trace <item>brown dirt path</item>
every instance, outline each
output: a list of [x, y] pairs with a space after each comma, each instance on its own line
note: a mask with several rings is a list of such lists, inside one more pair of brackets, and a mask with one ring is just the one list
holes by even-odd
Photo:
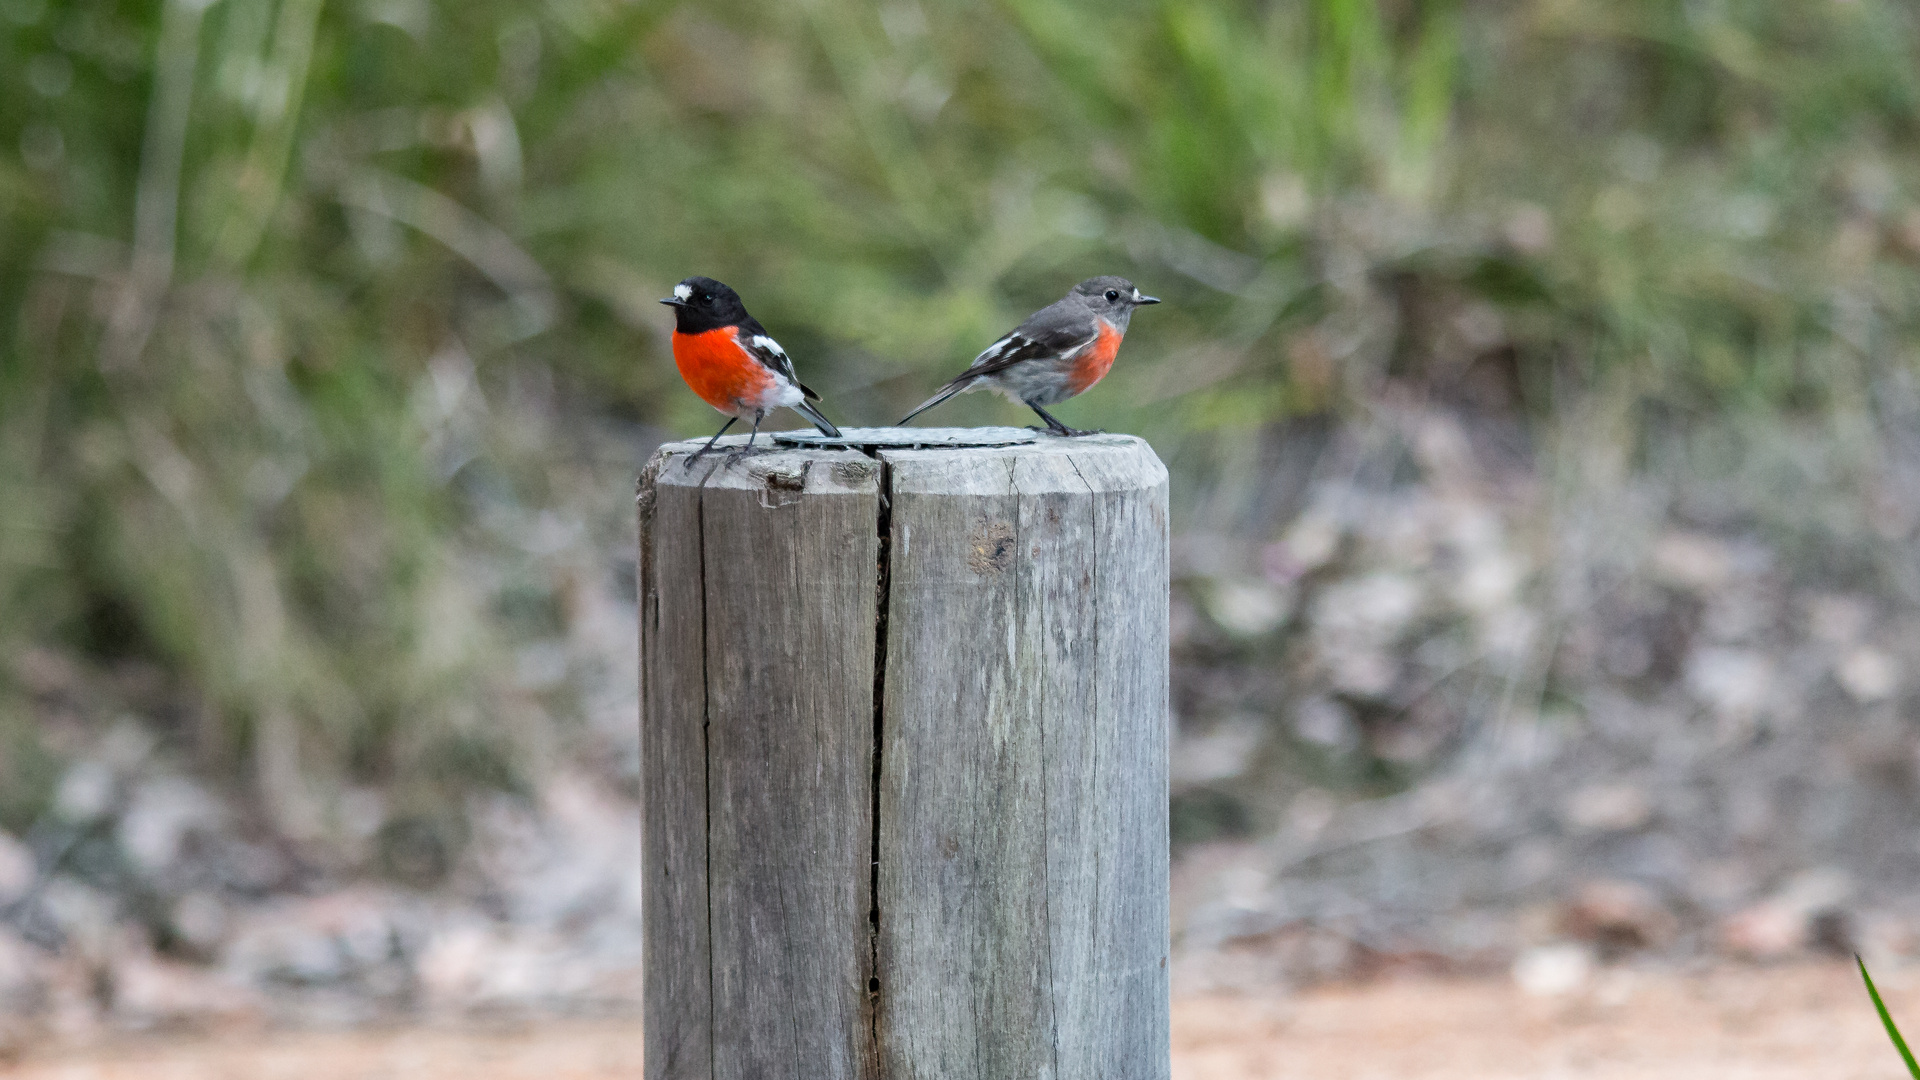
[[[1205, 997], [1177, 1001], [1174, 1016], [1174, 1080], [1675, 1080], [1710, 1076], [1720, 1080], [1898, 1080], [1904, 1073], [1850, 967], [1837, 963], [1723, 970], [1691, 975], [1620, 969], [1603, 972], [1582, 991], [1552, 1000], [1526, 997], [1505, 980], [1405, 979], [1326, 988], [1287, 997]], [[606, 1080], [637, 1077], [640, 1041], [633, 1021], [569, 1021], [511, 1026], [137, 1038], [93, 1047], [45, 1048], [0, 1069], [5, 1080]], [[1891, 1009], [1920, 1032], [1920, 968], [1880, 975]]]
[[[1555, 999], [1528, 998], [1506, 981], [1420, 980], [1323, 989], [1280, 1002], [1190, 1000], [1176, 1004], [1174, 1080], [1674, 1080], [1711, 1077], [1717, 1080], [1898, 1080], [1906, 1074], [1853, 970], [1842, 963], [1775, 968], [1744, 968], [1697, 975], [1605, 970], [1584, 991]], [[1910, 1033], [1920, 1030], [1920, 972], [1888, 972], [1876, 976], [1890, 1008]]]

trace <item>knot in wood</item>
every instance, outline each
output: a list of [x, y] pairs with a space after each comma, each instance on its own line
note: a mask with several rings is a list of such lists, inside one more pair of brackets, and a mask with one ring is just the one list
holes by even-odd
[[1006, 570], [1012, 563], [1016, 547], [1014, 530], [1008, 523], [1001, 521], [987, 522], [971, 536], [969, 546], [968, 567], [977, 574], [997, 573]]
[[764, 475], [764, 484], [769, 490], [778, 491], [800, 492], [806, 488], [806, 466], [796, 469], [776, 469], [767, 471]]

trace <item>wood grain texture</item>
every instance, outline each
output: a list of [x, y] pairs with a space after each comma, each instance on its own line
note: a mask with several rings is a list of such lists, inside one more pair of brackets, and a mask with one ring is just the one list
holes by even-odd
[[872, 744], [880, 467], [861, 453], [806, 451], [760, 455], [716, 472], [704, 489], [702, 513], [706, 558], [709, 838], [716, 1078], [799, 1077], [838, 1080], [867, 1076]]
[[757, 1078], [1163, 1080], [1167, 1075], [1167, 474], [1142, 441], [1105, 436], [974, 448], [832, 450], [812, 446], [681, 468], [692, 443], [664, 447], [643, 482], [641, 575], [647, 882], [647, 1072], [650, 1080]]
[[891, 473], [892, 576], [882, 753], [879, 972], [884, 1076], [906, 1078], [1051, 1077], [1060, 1080], [1158, 1080], [1167, 1076], [1167, 563], [1165, 471], [1143, 443], [1122, 436], [965, 451], [881, 451]]
[[644, 894], [644, 1053], [646, 1080], [712, 1080], [710, 946], [708, 932], [705, 624], [698, 480], [669, 465], [665, 455], [650, 461], [640, 489], [639, 606], [641, 633]]
[[1041, 710], [1049, 673], [1024, 624], [1023, 579], [1042, 577], [1062, 553], [1043, 547], [1036, 569], [1021, 532], [1022, 504], [1015, 457], [986, 451], [886, 453], [891, 479], [891, 577], [882, 754], [879, 966], [883, 1075], [892, 1078], [977, 1078], [1049, 1075], [1035, 1070], [1051, 1056], [1053, 1026], [1048, 989], [1044, 777], [1043, 727], [1032, 719]]
[[1165, 1076], [1170, 1057], [1168, 859], [1170, 729], [1168, 623], [1168, 489], [1165, 468], [1150, 454], [1085, 452], [1072, 459], [1091, 492], [1093, 582], [1087, 602], [1093, 676], [1091, 721], [1049, 726], [1050, 910], [1059, 1036], [1056, 1059], [1061, 1080]]

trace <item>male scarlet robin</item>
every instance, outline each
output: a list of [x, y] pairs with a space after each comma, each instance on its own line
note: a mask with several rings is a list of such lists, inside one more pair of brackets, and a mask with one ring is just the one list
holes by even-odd
[[975, 358], [969, 368], [901, 420], [900, 424], [955, 395], [986, 387], [1033, 409], [1055, 434], [1071, 437], [1093, 433], [1066, 427], [1044, 408], [1085, 392], [1107, 374], [1112, 365], [1135, 308], [1161, 302], [1143, 294], [1128, 280], [1113, 275], [1081, 281], [1066, 297], [1038, 311]]
[[685, 279], [674, 288], [672, 297], [659, 301], [675, 308], [676, 326], [672, 336], [672, 352], [682, 377], [698, 396], [730, 418], [688, 463], [696, 462], [738, 420], [751, 416], [753, 427], [746, 449], [751, 450], [761, 422], [775, 407], [793, 408], [826, 436], [838, 438], [841, 432], [809, 402], [820, 397], [797, 380], [791, 359], [760, 323], [748, 314], [735, 290], [711, 278], [697, 276]]

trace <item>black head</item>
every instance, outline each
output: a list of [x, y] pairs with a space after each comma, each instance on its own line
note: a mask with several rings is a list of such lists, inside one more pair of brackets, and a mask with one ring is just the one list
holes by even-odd
[[1072, 295], [1082, 298], [1092, 310], [1124, 330], [1132, 312], [1136, 307], [1160, 303], [1159, 299], [1143, 295], [1132, 282], [1117, 276], [1100, 276], [1083, 281], [1074, 288]]
[[675, 308], [677, 331], [688, 334], [698, 333], [724, 326], [742, 323], [749, 317], [737, 293], [727, 285], [707, 277], [696, 276], [685, 279], [675, 287], [673, 296], [659, 301]]

